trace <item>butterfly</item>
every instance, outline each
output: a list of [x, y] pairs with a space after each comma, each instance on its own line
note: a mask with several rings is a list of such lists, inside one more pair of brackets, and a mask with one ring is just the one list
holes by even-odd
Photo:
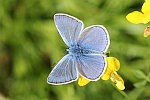
[[106, 53], [108, 48], [110, 44], [110, 41], [108, 33], [105, 27], [101, 25], [94, 25], [87, 27], [84, 29], [83, 30], [84, 25], [82, 21], [70, 15], [66, 14], [59, 13], [54, 15], [54, 21], [58, 31], [65, 44], [70, 48], [67, 49], [68, 53], [68, 54], [63, 57], [53, 69], [50, 73], [47, 79], [47, 83], [51, 84], [56, 85], [66, 84], [77, 80], [79, 76], [80, 75], [87, 79], [91, 81], [97, 81], [103, 74], [107, 66], [106, 57]]

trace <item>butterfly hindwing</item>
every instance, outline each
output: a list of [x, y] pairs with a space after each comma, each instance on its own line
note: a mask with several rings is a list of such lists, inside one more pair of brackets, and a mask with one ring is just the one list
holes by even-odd
[[77, 67], [77, 63], [75, 63], [74, 57], [68, 54], [62, 58], [54, 68], [50, 74], [49, 75], [47, 79], [47, 81], [49, 84], [53, 84], [56, 85], [69, 83], [76, 80], [78, 77]]
[[88, 79], [92, 81], [94, 81], [98, 80], [105, 70], [107, 65], [106, 61], [105, 56], [98, 54], [93, 55], [95, 54], [93, 54], [89, 54], [91, 55], [86, 55], [80, 56], [77, 60], [78, 64], [78, 68], [80, 75], [81, 75]]

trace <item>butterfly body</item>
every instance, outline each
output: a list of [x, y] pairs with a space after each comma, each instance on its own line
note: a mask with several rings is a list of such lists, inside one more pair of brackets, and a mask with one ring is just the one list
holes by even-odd
[[100, 52], [96, 51], [89, 50], [81, 47], [79, 46], [72, 46], [74, 47], [70, 47], [70, 48], [66, 50], [70, 53], [69, 54], [74, 56], [77, 57], [89, 54], [100, 54]]
[[67, 48], [68, 54], [61, 59], [51, 72], [48, 77], [47, 80], [48, 83], [51, 84], [55, 85], [66, 84], [77, 80], [79, 76], [80, 75], [91, 81], [97, 81], [103, 74], [107, 66], [106, 57], [105, 53], [106, 53], [110, 43], [109, 36], [107, 30], [101, 25], [96, 25], [90, 26], [84, 29], [83, 28], [83, 22], [72, 16], [65, 14], [55, 14], [54, 18], [57, 29], [60, 35], [65, 43], [69, 48], [68, 50]]

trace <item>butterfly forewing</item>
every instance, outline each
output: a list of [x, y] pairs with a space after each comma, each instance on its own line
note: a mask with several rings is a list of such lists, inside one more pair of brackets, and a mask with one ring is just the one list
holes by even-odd
[[83, 29], [83, 25], [84, 26], [82, 21], [78, 20], [78, 19], [66, 14], [55, 14], [54, 16], [54, 20], [57, 28], [59, 32], [59, 33], [61, 36], [63, 40], [66, 44], [67, 46], [71, 47], [71, 45], [75, 45], [77, 44], [77, 40], [79, 35]]
[[78, 68], [80, 75], [81, 75], [88, 79], [92, 81], [94, 81], [98, 80], [105, 70], [105, 69], [107, 65], [106, 61], [105, 56], [98, 54], [93, 54], [89, 55], [84, 55], [78, 58], [77, 60], [78, 64]]
[[49, 75], [47, 79], [47, 81], [49, 84], [53, 84], [56, 85], [69, 83], [76, 80], [78, 76], [77, 73], [78, 75], [77, 70], [77, 64], [74, 59], [75, 59], [74, 57], [68, 54], [69, 55], [64, 56], [58, 63], [54, 68], [50, 74]]
[[103, 26], [99, 25], [93, 25], [95, 26], [90, 26], [84, 29], [78, 40], [78, 44], [83, 48], [95, 51], [104, 52], [106, 52], [108, 48], [110, 43], [109, 36], [107, 31]]

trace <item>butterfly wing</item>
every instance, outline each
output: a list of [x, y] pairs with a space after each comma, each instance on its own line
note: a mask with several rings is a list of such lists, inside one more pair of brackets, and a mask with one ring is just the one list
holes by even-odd
[[106, 28], [100, 25], [92, 25], [94, 26], [90, 26], [84, 29], [81, 35], [79, 36], [78, 43], [82, 48], [91, 50], [95, 51], [106, 52], [109, 46], [110, 42], [109, 36], [107, 30], [105, 29]]
[[71, 55], [68, 54], [62, 58], [54, 68], [49, 75], [47, 79], [47, 82], [50, 84], [58, 85], [62, 84], [66, 84], [72, 82], [72, 81], [76, 81], [78, 77], [77, 68], [77, 63], [75, 63], [75, 58]]
[[91, 26], [84, 29], [82, 33], [79, 37], [78, 41], [78, 45], [85, 49], [86, 50], [94, 51], [98, 51], [98, 54], [97, 52], [94, 54], [91, 53], [87, 54], [83, 54], [83, 55], [78, 57], [78, 69], [80, 74], [86, 78], [92, 81], [98, 80], [100, 77], [104, 72], [106, 68], [107, 64], [106, 60], [106, 56], [101, 52], [106, 52], [108, 48], [110, 43], [109, 36], [107, 31], [103, 26], [99, 25], [93, 25], [95, 26]]
[[90, 80], [91, 81], [95, 81], [99, 79], [102, 74], [103, 76], [103, 74], [105, 70], [107, 65], [106, 61], [105, 56], [98, 54], [91, 54], [89, 55], [84, 55], [80, 57], [77, 59], [78, 65], [78, 70], [80, 74], [81, 75], [86, 78]]
[[72, 16], [65, 14], [55, 14], [54, 16], [54, 20], [58, 31], [63, 40], [66, 44], [66, 45], [70, 47], [72, 45], [76, 45], [77, 41], [79, 35], [83, 29], [83, 22]]

